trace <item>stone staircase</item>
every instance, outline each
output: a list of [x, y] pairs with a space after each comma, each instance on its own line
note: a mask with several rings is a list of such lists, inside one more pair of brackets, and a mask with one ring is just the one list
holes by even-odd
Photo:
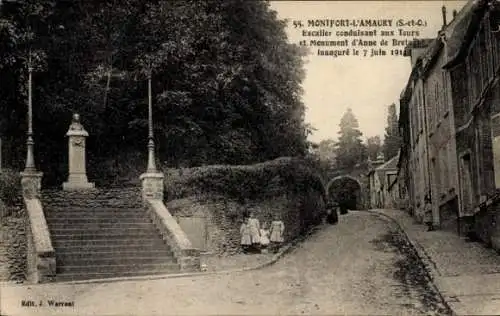
[[179, 265], [176, 261], [170, 248], [154, 225], [143, 207], [139, 188], [133, 188], [105, 189], [86, 192], [43, 191], [41, 199], [56, 256], [57, 272], [56, 281], [84, 280], [117, 277], [175, 273], [180, 271]]

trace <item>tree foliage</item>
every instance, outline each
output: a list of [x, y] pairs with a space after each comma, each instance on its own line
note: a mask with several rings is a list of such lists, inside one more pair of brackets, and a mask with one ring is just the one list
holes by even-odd
[[366, 161], [366, 148], [361, 139], [362, 134], [359, 128], [359, 124], [351, 108], [348, 108], [346, 112], [341, 119], [339, 134], [339, 138], [336, 147], [336, 157], [338, 166], [343, 169], [352, 169], [357, 164]]
[[91, 135], [88, 141], [88, 156], [90, 161], [102, 161], [129, 152], [145, 153], [147, 130], [147, 77], [151, 74], [156, 141], [160, 160], [172, 166], [193, 166], [218, 163], [240, 164], [267, 160], [282, 156], [305, 155], [308, 145], [306, 138], [311, 128], [304, 123], [305, 108], [302, 102], [300, 84], [304, 76], [301, 49], [287, 42], [285, 22], [279, 20], [266, 1], [225, 0], [147, 1], [130, 0], [116, 1], [45, 1], [5, 1], [1, 8], [0, 29], [0, 135], [4, 135], [10, 156], [5, 158], [14, 161], [23, 161], [26, 124], [26, 95], [27, 61], [30, 51], [35, 67], [33, 78], [33, 106], [37, 162], [41, 169], [62, 175], [65, 169], [66, 147], [64, 136], [74, 112], [80, 113], [84, 125]]
[[401, 138], [399, 134], [398, 122], [398, 118], [396, 110], [396, 106], [393, 102], [388, 108], [388, 112], [387, 123], [385, 130], [385, 134], [383, 150], [384, 156], [386, 160], [389, 160], [398, 154], [399, 149], [401, 144]]
[[373, 161], [377, 160], [378, 155], [382, 152], [383, 147], [382, 142], [379, 135], [367, 138], [367, 154], [369, 158]]

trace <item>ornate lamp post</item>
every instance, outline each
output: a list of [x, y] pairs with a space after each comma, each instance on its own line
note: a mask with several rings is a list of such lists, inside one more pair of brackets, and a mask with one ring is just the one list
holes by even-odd
[[27, 153], [25, 167], [24, 171], [21, 174], [21, 180], [23, 191], [23, 196], [27, 198], [39, 197], [41, 186], [41, 180], [43, 173], [37, 171], [35, 166], [34, 157], [33, 123], [32, 98], [32, 76], [33, 68], [31, 55], [31, 51], [30, 49], [28, 59], [28, 128], [26, 145], [27, 143]]
[[148, 146], [148, 161], [146, 173], [142, 174], [140, 178], [142, 182], [142, 195], [144, 201], [153, 200], [163, 200], [163, 189], [164, 191], [163, 183], [164, 175], [157, 170], [155, 160], [155, 149], [153, 129], [152, 102], [152, 69], [149, 67], [148, 74]]
[[155, 173], [157, 172], [155, 160], [155, 149], [153, 129], [152, 105], [152, 74], [150, 69], [148, 72], [148, 158], [147, 173]]
[[27, 154], [24, 172], [29, 173], [37, 172], [34, 161], [34, 150], [33, 129], [32, 122], [33, 118], [32, 109], [32, 72], [33, 70], [31, 58], [31, 53], [30, 51], [28, 62], [28, 123], [27, 140], [26, 145], [27, 143]]

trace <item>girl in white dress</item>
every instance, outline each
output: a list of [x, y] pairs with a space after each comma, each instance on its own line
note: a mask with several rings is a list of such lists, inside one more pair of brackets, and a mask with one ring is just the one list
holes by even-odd
[[267, 248], [270, 242], [269, 237], [269, 230], [267, 230], [267, 226], [264, 222], [260, 231], [260, 238], [261, 248], [262, 252], [267, 253]]
[[250, 230], [248, 224], [248, 220], [246, 217], [240, 227], [241, 243], [242, 248], [245, 253], [248, 252], [249, 248], [251, 245], [251, 239]]
[[255, 248], [252, 250], [258, 250], [260, 243], [260, 225], [259, 220], [255, 217], [254, 213], [250, 213], [250, 215], [248, 221], [248, 225], [250, 233], [252, 248]]
[[274, 250], [277, 251], [281, 245], [284, 241], [284, 233], [285, 227], [283, 222], [280, 218], [277, 214], [271, 224], [270, 235], [270, 241]]

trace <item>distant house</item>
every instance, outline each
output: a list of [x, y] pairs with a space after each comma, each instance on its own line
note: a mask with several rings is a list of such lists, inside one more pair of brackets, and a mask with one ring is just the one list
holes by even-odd
[[370, 187], [370, 202], [371, 208], [389, 208], [389, 209], [398, 207], [397, 203], [399, 196], [399, 187], [392, 185], [397, 182], [398, 170], [397, 166], [399, 159], [399, 154], [383, 164], [372, 169], [368, 174]]

